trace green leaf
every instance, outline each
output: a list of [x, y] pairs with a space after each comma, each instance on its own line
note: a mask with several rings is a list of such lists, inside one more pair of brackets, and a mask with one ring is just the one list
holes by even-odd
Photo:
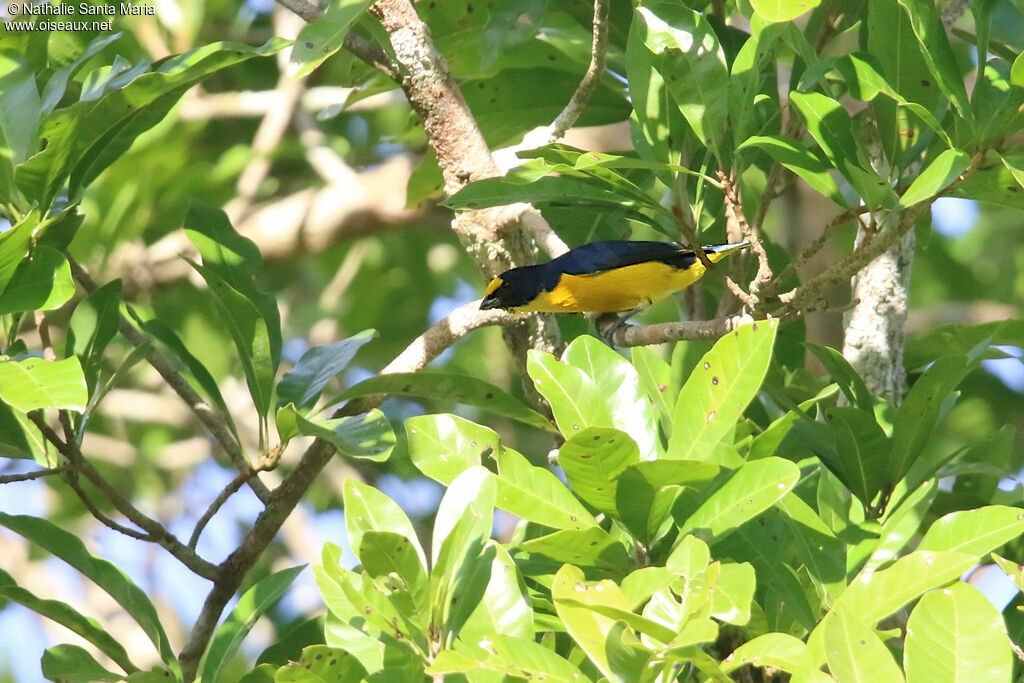
[[4, 571], [0, 569], [0, 599], [16, 602], [44, 617], [48, 618], [81, 636], [113, 661], [127, 673], [131, 673], [137, 670], [121, 643], [100, 626], [96, 620], [85, 616], [69, 605], [61, 601], [42, 599], [31, 592], [15, 584], [14, 579]]
[[655, 208], [652, 200], [642, 201], [633, 195], [610, 191], [606, 185], [567, 175], [552, 175], [519, 177], [514, 169], [509, 175], [499, 178], [488, 178], [470, 183], [439, 204], [454, 210], [470, 210], [505, 205], [518, 202], [545, 203], [555, 206], [591, 206], [606, 210], [616, 210], [620, 212], [626, 209]]
[[939, 87], [955, 107], [960, 115], [970, 122], [973, 115], [971, 111], [962, 73], [947, 36], [945, 27], [933, 3], [922, 0], [898, 0], [907, 14], [911, 25], [920, 45], [920, 51]]
[[[525, 677], [540, 681], [549, 680], [588, 683], [592, 680], [583, 674], [573, 663], [547, 647], [529, 638], [522, 638], [492, 634], [488, 639], [489, 647], [483, 660], [449, 650], [441, 651], [426, 672], [434, 676], [449, 674], [472, 673], [482, 670], [517, 678]], [[469, 679], [474, 680], [491, 680], [487, 679]]]
[[279, 669], [274, 676], [274, 683], [358, 683], [367, 679], [368, 673], [357, 658], [342, 649], [330, 647], [326, 645], [312, 645], [303, 649], [302, 656], [299, 661]]
[[829, 372], [832, 379], [839, 387], [850, 403], [865, 411], [873, 411], [873, 399], [862, 378], [839, 351], [830, 347], [805, 342], [805, 346], [816, 357]]
[[835, 433], [836, 455], [841, 471], [836, 473], [859, 500], [866, 506], [870, 506], [887, 482], [886, 469], [889, 457], [889, 441], [871, 413], [852, 406], [838, 406], [825, 410], [825, 417]]
[[612, 420], [612, 426], [628, 434], [639, 448], [640, 456], [646, 460], [656, 455], [657, 431], [653, 406], [643, 390], [636, 369], [613, 349], [603, 342], [590, 335], [581, 335], [570, 343], [563, 354], [562, 361], [582, 370], [591, 378], [604, 399]]
[[921, 541], [918, 550], [926, 551], [954, 551], [981, 557], [1024, 534], [1024, 510], [1014, 507], [991, 505], [975, 509], [952, 512], [935, 521], [928, 530]]
[[837, 680], [846, 681], [868, 680], [888, 683], [893, 682], [903, 683], [903, 676], [892, 655], [878, 636], [869, 626], [858, 619], [857, 615], [837, 606], [824, 619], [824, 642], [826, 657], [831, 675]]
[[967, 357], [963, 355], [951, 355], [940, 358], [914, 383], [899, 409], [894, 420], [891, 452], [889, 458], [888, 472], [890, 483], [896, 483], [907, 473], [933, 432], [945, 399], [962, 380], [970, 368]]
[[562, 564], [570, 563], [586, 568], [595, 568], [603, 576], [624, 577], [633, 566], [624, 546], [601, 528], [596, 526], [580, 530], [563, 530], [520, 543], [511, 551], [517, 564], [526, 575], [554, 573]]
[[276, 572], [260, 580], [242, 594], [236, 606], [214, 633], [206, 652], [203, 664], [201, 679], [204, 683], [211, 683], [224, 679], [225, 670], [244, 639], [258, 619], [274, 606], [306, 565], [302, 565]]
[[1010, 81], [1013, 86], [1024, 88], [1024, 52], [1017, 55], [1013, 62], [1010, 74]]
[[564, 470], [570, 486], [578, 496], [595, 508], [607, 514], [614, 514], [616, 510], [616, 493], [619, 475], [629, 466], [639, 462], [639, 451], [634, 441], [628, 434], [612, 428], [590, 427], [574, 435], [559, 448], [558, 463]]
[[287, 373], [278, 384], [277, 390], [279, 401], [295, 403], [301, 410], [314, 404], [327, 383], [349, 365], [359, 348], [377, 336], [376, 330], [370, 329], [329, 345], [313, 347], [306, 351], [292, 370]]
[[332, 399], [330, 404], [346, 401], [353, 398], [381, 394], [445, 399], [479, 408], [548, 431], [554, 431], [547, 419], [498, 387], [475, 377], [442, 372], [418, 372], [383, 374], [370, 378], [351, 387]]
[[41, 110], [43, 114], [48, 114], [59, 104], [65, 93], [68, 81], [79, 72], [82, 66], [103, 49], [123, 36], [123, 32], [119, 31], [111, 34], [101, 34], [92, 40], [86, 48], [71, 62], [56, 70], [46, 83], [41, 96]]
[[815, 8], [820, 4], [820, 0], [751, 0], [751, 5], [756, 13], [769, 22], [779, 22], [790, 21]]
[[718, 340], [689, 376], [676, 401], [673, 423], [673, 433], [668, 446], [667, 457], [678, 459], [707, 460], [712, 451], [733, 429], [749, 402], [755, 397], [767, 371], [779, 322], [773, 319], [744, 325]]
[[[366, 530], [363, 535], [357, 553], [364, 570], [371, 576], [377, 579], [387, 579], [393, 593], [400, 591], [408, 592], [416, 613], [411, 615], [413, 622], [425, 629], [430, 615], [430, 588], [427, 578], [426, 569], [421, 562], [414, 545], [407, 537], [393, 532]], [[397, 588], [390, 584], [394, 579], [398, 584]]]
[[343, 484], [343, 498], [346, 524], [350, 548], [357, 549], [361, 547], [363, 534], [368, 531], [381, 531], [392, 532], [408, 539], [416, 551], [422, 565], [427, 566], [426, 557], [420, 544], [412, 523], [399, 506], [387, 496], [375, 488], [358, 482], [349, 477]]
[[986, 681], [1011, 680], [1014, 659], [1003, 618], [989, 600], [975, 587], [967, 583], [957, 582], [944, 589], [930, 592], [922, 597], [908, 619], [904, 655], [904, 667], [909, 681]]
[[612, 427], [613, 423], [605, 398], [593, 380], [583, 370], [559, 361], [549, 353], [530, 350], [527, 359], [527, 372], [533, 380], [535, 388], [550, 404], [558, 429], [564, 436], [568, 437], [589, 426]]
[[486, 638], [493, 638], [494, 634], [528, 639], [534, 636], [534, 613], [529, 594], [522, 576], [508, 552], [500, 545], [494, 544], [495, 557], [491, 567], [490, 578], [482, 600], [467, 620], [460, 633], [462, 642], [477, 643]]
[[482, 600], [491, 576], [491, 567], [496, 551], [490, 539], [496, 495], [496, 487], [490, 473], [482, 467], [474, 466], [461, 474], [454, 480], [442, 500], [435, 520], [432, 543], [433, 566], [430, 576], [431, 588], [432, 626], [441, 630], [443, 637], [449, 640], [457, 636], [465, 623]]
[[482, 464], [484, 457], [495, 454], [500, 448], [500, 437], [492, 430], [455, 415], [445, 414], [429, 414], [407, 418], [405, 423], [410, 460], [425, 475], [447, 486], [460, 474], [471, 466]]
[[344, 39], [355, 20], [369, 8], [373, 0], [334, 0], [323, 16], [303, 27], [294, 41], [287, 70], [288, 75], [294, 78], [300, 78], [309, 74], [341, 48]]
[[738, 149], [756, 148], [765, 152], [775, 161], [781, 164], [804, 179], [812, 189], [827, 197], [837, 204], [844, 207], [849, 204], [842, 195], [832, 177], [828, 172], [828, 168], [818, 157], [797, 141], [781, 135], [755, 135], [744, 140]]
[[238, 437], [236, 427], [216, 381], [202, 362], [194, 355], [188, 349], [171, 327], [158, 318], [154, 318], [140, 323], [142, 328], [150, 335], [164, 345], [181, 362], [210, 400], [218, 407], [233, 433]]
[[[102, 369], [104, 351], [117, 333], [120, 320], [120, 306], [122, 285], [120, 280], [114, 280], [94, 291], [76, 308], [71, 320], [71, 327], [75, 342], [73, 352], [81, 358], [87, 388], [91, 394], [96, 390], [100, 373]], [[66, 353], [73, 353], [70, 347]]]
[[599, 671], [610, 679], [615, 680], [604, 644], [615, 620], [595, 612], [592, 608], [602, 606], [613, 607], [628, 612], [629, 606], [619, 587], [612, 581], [604, 580], [594, 585], [586, 585], [583, 571], [567, 563], [557, 572], [551, 587], [551, 595], [557, 612], [577, 646], [585, 652]]
[[239, 355], [254, 406], [261, 417], [267, 415], [271, 409], [274, 378], [276, 367], [273, 352], [271, 328], [258, 307], [243, 293], [233, 287], [213, 269], [196, 263], [187, 257], [183, 257], [205, 280]]
[[190, 87], [211, 74], [249, 58], [274, 54], [285, 45], [285, 41], [273, 40], [261, 47], [221, 42], [208, 44], [186, 53], [165, 59], [154, 69], [135, 78], [122, 87], [106, 91], [97, 99], [78, 102], [68, 107], [55, 110], [42, 121], [38, 136], [49, 141], [46, 147], [18, 169], [18, 183], [22, 191], [41, 206], [49, 207], [61, 187], [70, 179], [70, 195], [75, 196], [81, 187], [89, 184], [104, 169], [126, 151], [140, 134], [158, 123]]
[[259, 312], [265, 322], [269, 339], [271, 361], [275, 370], [280, 362], [282, 345], [280, 314], [274, 297], [257, 289], [252, 279], [262, 271], [262, 257], [256, 244], [236, 231], [225, 212], [217, 207], [193, 200], [189, 204], [183, 226], [186, 235], [201, 256], [204, 267], [214, 272], [232, 288], [246, 297]]
[[791, 674], [812, 667], [806, 644], [794, 636], [783, 633], [764, 633], [742, 644], [722, 663], [722, 669], [727, 674], [743, 666], [748, 665], [776, 668]]
[[26, 215], [9, 229], [0, 234], [0, 292], [4, 291], [10, 282], [19, 266], [29, 252], [29, 245], [34, 233], [39, 227], [39, 214], [34, 211]]
[[42, 673], [48, 680], [74, 682], [91, 683], [99, 681], [119, 681], [124, 680], [124, 676], [107, 670], [96, 661], [90, 653], [83, 648], [73, 644], [62, 644], [49, 648], [44, 651], [41, 662]]
[[25, 57], [11, 50], [1, 50], [0, 57], [0, 132], [11, 153], [11, 159], [15, 165], [23, 162], [36, 151], [37, 135], [40, 119], [40, 100], [33, 71]]
[[848, 114], [839, 102], [823, 94], [812, 92], [792, 92], [790, 100], [803, 120], [809, 133], [814, 137], [830, 162], [842, 174], [870, 207], [895, 205], [895, 196], [890, 186], [882, 177], [860, 166], [857, 143], [853, 134], [853, 124]]
[[157, 648], [164, 663], [180, 676], [176, 655], [171, 648], [154, 606], [145, 593], [126, 576], [121, 570], [111, 563], [91, 555], [77, 536], [62, 529], [44, 519], [27, 516], [14, 516], [0, 512], [0, 524], [17, 533], [68, 564], [92, 581], [114, 599], [134, 620]]
[[721, 159], [725, 152], [723, 145], [727, 129], [729, 76], [724, 53], [711, 26], [702, 15], [684, 6], [665, 3], [651, 3], [638, 8], [635, 20], [642, 21], [646, 29], [644, 44], [655, 58], [651, 63], [661, 74], [674, 101], [698, 138]]
[[282, 440], [286, 440], [296, 433], [320, 438], [332, 444], [341, 453], [348, 456], [380, 462], [389, 458], [396, 443], [396, 438], [389, 420], [379, 409], [373, 409], [363, 414], [333, 419], [311, 420], [303, 417], [291, 403], [277, 411], [277, 424]]
[[71, 274], [70, 265], [63, 255], [49, 247], [40, 245], [35, 248], [33, 255], [20, 264], [0, 296], [0, 315], [17, 312], [53, 310], [60, 307], [72, 297], [75, 291], [75, 284]]
[[680, 533], [694, 532], [711, 544], [733, 531], [743, 523], [772, 506], [794, 487], [800, 476], [799, 468], [790, 461], [775, 457], [767, 458], [747, 463], [734, 473], [724, 485], [709, 496], [692, 515], [680, 523]]
[[616, 517], [621, 520], [635, 537], [645, 542], [650, 540], [668, 517], [677, 492], [681, 486], [699, 486], [710, 482], [719, 472], [718, 465], [705, 461], [663, 459], [654, 461], [641, 462], [628, 466], [618, 479], [616, 491]]
[[914, 180], [910, 186], [900, 197], [899, 202], [901, 207], [908, 208], [922, 201], [926, 201], [937, 195], [956, 180], [971, 165], [971, 158], [969, 154], [956, 149], [947, 149], [932, 161]]
[[672, 405], [669, 399], [668, 392], [671, 381], [671, 367], [664, 359], [645, 346], [638, 346], [631, 349], [631, 362], [637, 373], [641, 386], [645, 389], [650, 400], [656, 408], [660, 417], [659, 423], [667, 434], [671, 435], [671, 421]]
[[571, 530], [597, 526], [597, 521], [556, 476], [550, 470], [530, 464], [525, 457], [510, 448], [505, 447], [500, 449], [495, 457], [498, 469], [495, 479], [497, 484], [497, 506], [523, 519], [552, 528]]
[[748, 563], [723, 563], [716, 587], [712, 595], [711, 616], [720, 621], [741, 626], [747, 624], [750, 620], [752, 603], [756, 586], [756, 578], [753, 566]]
[[41, 358], [29, 358], [22, 361], [0, 360], [0, 399], [14, 408], [23, 412], [41, 409], [54, 408], [83, 412], [88, 401], [88, 393], [81, 365], [77, 357], [56, 361], [48, 361]]

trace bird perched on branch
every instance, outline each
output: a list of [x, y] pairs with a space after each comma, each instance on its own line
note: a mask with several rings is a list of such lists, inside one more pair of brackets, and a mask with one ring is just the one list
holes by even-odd
[[[608, 241], [587, 244], [571, 250], [547, 263], [511, 269], [494, 278], [487, 287], [480, 309], [499, 308], [516, 312], [595, 313], [613, 313], [628, 312], [627, 318], [643, 308], [691, 285], [705, 274], [707, 268], [694, 252], [677, 243], [648, 241]], [[748, 246], [748, 242], [712, 246], [703, 246], [708, 262], [715, 263], [732, 253]]]

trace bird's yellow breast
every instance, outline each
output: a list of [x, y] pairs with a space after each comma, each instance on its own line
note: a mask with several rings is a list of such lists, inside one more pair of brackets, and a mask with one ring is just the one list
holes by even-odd
[[661, 262], [649, 261], [593, 274], [579, 275], [562, 274], [556, 286], [550, 291], [543, 292], [529, 304], [514, 310], [529, 312], [623, 312], [661, 300], [672, 293], [684, 289], [698, 280], [705, 274], [706, 268], [698, 261], [684, 271]]

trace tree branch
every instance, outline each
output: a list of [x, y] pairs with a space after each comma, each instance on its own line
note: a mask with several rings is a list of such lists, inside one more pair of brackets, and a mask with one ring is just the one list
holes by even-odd
[[[225, 420], [212, 409], [173, 366], [172, 361], [157, 349], [147, 355], [146, 360], [185, 403], [210, 432], [221, 447], [227, 454], [239, 471], [247, 471], [252, 468], [241, 448], [234, 438]], [[119, 332], [136, 348], [149, 343], [145, 336], [126, 318], [119, 314]], [[87, 271], [72, 258], [66, 255], [75, 278], [88, 293], [97, 290], [96, 285]], [[247, 483], [260, 500], [264, 502], [269, 499], [270, 493], [264, 483], [257, 478], [250, 478]]]
[[593, 33], [590, 62], [586, 73], [569, 101], [547, 130], [548, 142], [554, 142], [562, 138], [568, 129], [572, 127], [578, 119], [597, 86], [605, 67], [608, 30], [608, 22], [609, 0], [594, 0]]

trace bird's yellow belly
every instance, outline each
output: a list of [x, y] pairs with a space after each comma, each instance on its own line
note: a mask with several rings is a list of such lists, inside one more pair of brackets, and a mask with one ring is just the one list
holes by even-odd
[[696, 282], [706, 271], [700, 261], [684, 271], [660, 262], [646, 262], [589, 275], [562, 275], [559, 282], [552, 291], [543, 293], [527, 306], [517, 309], [524, 311], [553, 312], [624, 312], [655, 302]]

